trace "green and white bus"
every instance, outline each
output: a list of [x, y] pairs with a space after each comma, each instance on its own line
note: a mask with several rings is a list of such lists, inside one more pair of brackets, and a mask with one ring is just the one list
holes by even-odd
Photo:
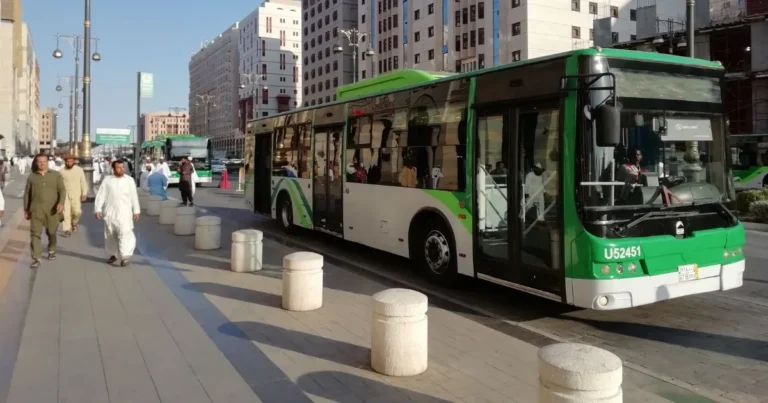
[[[246, 138], [246, 201], [253, 211], [277, 219], [287, 231], [304, 227], [415, 260], [427, 276], [448, 284], [474, 277], [580, 307], [602, 310], [628, 308], [677, 297], [740, 287], [743, 282], [745, 230], [734, 213], [734, 192], [723, 105], [723, 68], [717, 63], [656, 53], [592, 48], [452, 76], [406, 69], [338, 88], [336, 101], [250, 121]], [[678, 155], [707, 154], [707, 159], [689, 164], [678, 163]]]
[[156, 137], [155, 140], [142, 142], [142, 157], [148, 157], [155, 161], [162, 155], [167, 162], [171, 171], [171, 176], [169, 179], [169, 184], [178, 184], [179, 180], [178, 166], [182, 159], [188, 157], [192, 158], [198, 178], [197, 184], [212, 183], [212, 145], [210, 141], [207, 137], [201, 137], [190, 134], [183, 134], [181, 135], [164, 135]]
[[762, 189], [768, 185], [768, 134], [734, 134], [730, 136], [731, 156], [733, 163], [733, 171], [736, 191]]

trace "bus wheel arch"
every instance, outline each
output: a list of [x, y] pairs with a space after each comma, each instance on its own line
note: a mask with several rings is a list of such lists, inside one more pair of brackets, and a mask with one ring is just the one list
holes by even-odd
[[424, 208], [415, 214], [410, 224], [408, 234], [409, 255], [423, 273], [433, 281], [446, 285], [455, 285], [458, 278], [457, 252], [454, 234], [447, 218], [441, 211], [433, 208]]
[[295, 227], [293, 224], [293, 208], [290, 196], [286, 190], [280, 190], [276, 199], [276, 217], [284, 231], [288, 232], [292, 232]]

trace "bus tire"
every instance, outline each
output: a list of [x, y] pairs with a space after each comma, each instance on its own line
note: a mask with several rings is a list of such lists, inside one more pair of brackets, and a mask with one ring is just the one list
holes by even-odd
[[431, 215], [418, 220], [412, 224], [413, 228], [411, 239], [410, 254], [420, 270], [433, 282], [446, 286], [457, 286], [458, 278], [456, 249], [453, 234], [442, 218], [435, 215]]
[[277, 203], [277, 218], [283, 231], [287, 233], [291, 233], [294, 231], [295, 227], [293, 223], [293, 211], [292, 204], [290, 199], [284, 191], [278, 196]]

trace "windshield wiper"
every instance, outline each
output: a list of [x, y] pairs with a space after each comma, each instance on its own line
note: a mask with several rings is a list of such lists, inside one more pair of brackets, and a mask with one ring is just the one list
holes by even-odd
[[611, 230], [619, 237], [625, 237], [627, 234], [629, 229], [637, 225], [642, 222], [652, 218], [659, 217], [674, 218], [698, 215], [700, 212], [693, 211], [687, 212], [665, 211], [652, 211], [641, 215], [637, 216], [622, 224], [615, 225]]

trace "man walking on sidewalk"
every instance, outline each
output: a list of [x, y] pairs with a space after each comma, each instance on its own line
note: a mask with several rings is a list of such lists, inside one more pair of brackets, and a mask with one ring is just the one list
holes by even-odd
[[4, 189], [6, 184], [9, 179], [10, 172], [8, 164], [7, 164], [3, 158], [0, 158], [0, 190]]
[[98, 191], [95, 202], [95, 215], [98, 220], [104, 219], [105, 248], [109, 257], [106, 263], [111, 264], [120, 259], [120, 265], [125, 267], [129, 264], [136, 245], [136, 240], [133, 230], [133, 222], [139, 220], [140, 208], [137, 189], [134, 179], [125, 174], [125, 167], [123, 161], [115, 160], [112, 164], [112, 175], [105, 177]]
[[193, 178], [194, 169], [191, 163], [187, 158], [182, 159], [178, 170], [179, 174], [179, 188], [181, 195], [183, 206], [193, 206], [192, 182]]
[[78, 223], [82, 213], [81, 203], [85, 201], [87, 197], [88, 187], [83, 169], [75, 164], [76, 159], [73, 155], [69, 154], [64, 157], [65, 165], [64, 169], [60, 171], [64, 181], [66, 193], [66, 197], [64, 205], [64, 215], [63, 228], [65, 237], [69, 237], [72, 232], [78, 232]]
[[41, 233], [44, 228], [48, 239], [48, 260], [54, 260], [57, 241], [57, 231], [66, 195], [63, 179], [57, 171], [48, 171], [48, 156], [44, 154], [38, 154], [35, 158], [33, 163], [36, 169], [27, 179], [24, 195], [24, 206], [25, 218], [30, 221], [31, 249], [33, 262], [29, 267], [34, 268], [40, 267], [40, 260], [42, 256]]

